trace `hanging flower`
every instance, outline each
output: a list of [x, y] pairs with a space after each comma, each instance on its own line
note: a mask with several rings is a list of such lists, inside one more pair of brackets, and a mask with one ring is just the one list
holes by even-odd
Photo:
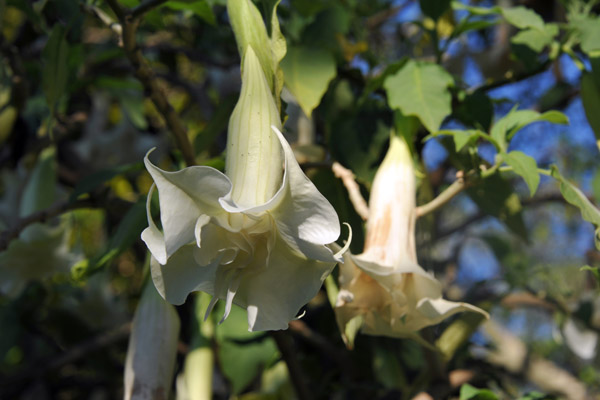
[[417, 264], [415, 241], [415, 202], [416, 184], [411, 155], [406, 142], [392, 134], [389, 150], [376, 175], [372, 187], [364, 252], [359, 255], [346, 254], [344, 264], [339, 271], [340, 290], [335, 310], [338, 323], [345, 339], [352, 341], [345, 333], [350, 321], [359, 321], [363, 333], [395, 337], [414, 337], [416, 332], [424, 327], [436, 324], [453, 314], [464, 311], [485, 312], [469, 304], [453, 302], [443, 299], [441, 283]]
[[153, 280], [160, 294], [171, 303], [182, 304], [191, 291], [204, 291], [214, 296], [208, 310], [207, 315], [220, 298], [226, 301], [224, 320], [235, 303], [247, 309], [249, 330], [283, 330], [298, 312], [318, 291], [323, 281], [337, 262], [342, 260], [341, 252], [334, 254], [326, 245], [339, 238], [340, 226], [336, 212], [301, 170], [288, 143], [280, 132], [281, 124], [277, 107], [262, 68], [251, 45], [244, 52], [241, 95], [230, 120], [225, 174], [207, 166], [192, 166], [176, 172], [163, 171], [152, 164], [146, 155], [145, 163], [159, 193], [162, 233], [151, 218], [150, 209], [151, 192], [148, 196], [149, 227], [141, 234], [153, 256], [151, 267]]

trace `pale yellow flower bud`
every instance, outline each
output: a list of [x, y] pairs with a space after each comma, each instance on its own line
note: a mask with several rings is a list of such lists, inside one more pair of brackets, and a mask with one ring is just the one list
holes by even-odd
[[231, 117], [228, 132], [226, 165], [225, 170], [233, 185], [232, 198], [238, 205], [250, 207], [266, 203], [275, 193], [281, 185], [283, 170], [283, 156], [280, 143], [271, 126], [281, 129], [281, 122], [277, 108], [259, 61], [252, 47], [248, 46], [245, 52], [242, 71], [242, 86], [240, 97]]

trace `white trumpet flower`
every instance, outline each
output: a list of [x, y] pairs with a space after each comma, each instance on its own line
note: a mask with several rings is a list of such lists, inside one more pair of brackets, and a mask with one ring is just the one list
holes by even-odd
[[241, 94], [230, 120], [225, 174], [207, 166], [192, 166], [176, 172], [163, 171], [152, 164], [146, 155], [145, 164], [158, 189], [162, 228], [162, 234], [150, 216], [150, 192], [148, 196], [148, 227], [141, 235], [153, 255], [152, 276], [159, 293], [171, 303], [182, 304], [190, 292], [200, 290], [214, 296], [207, 314], [220, 298], [226, 301], [224, 319], [228, 316], [233, 302], [247, 309], [249, 331], [285, 329], [298, 312], [318, 291], [323, 281], [338, 261], [342, 261], [342, 252], [335, 254], [326, 246], [339, 238], [340, 226], [336, 212], [301, 170], [288, 143], [280, 132], [281, 123], [276, 105], [263, 71], [252, 47], [248, 46], [244, 53]]
[[469, 304], [453, 302], [443, 299], [441, 283], [417, 264], [415, 241], [415, 209], [416, 185], [412, 159], [406, 141], [392, 134], [389, 150], [374, 179], [371, 193], [364, 253], [357, 255], [345, 254], [346, 263], [340, 269], [340, 290], [335, 311], [342, 332], [346, 332], [346, 325], [357, 316], [362, 318], [362, 333], [396, 337], [413, 337], [417, 331], [427, 326], [436, 324], [453, 314], [464, 311], [485, 312]]

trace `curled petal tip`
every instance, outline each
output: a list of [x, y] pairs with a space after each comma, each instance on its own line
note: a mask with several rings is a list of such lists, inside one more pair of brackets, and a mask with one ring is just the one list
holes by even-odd
[[147, 152], [145, 156], [146, 159], [148, 159], [148, 158], [151, 152], [152, 153], [156, 148], [157, 147], [153, 147], [151, 148], [147, 151]]
[[345, 244], [343, 248], [341, 248], [338, 252], [334, 254], [334, 257], [338, 262], [343, 263], [343, 254], [349, 249], [352, 239], [352, 229], [350, 225], [348, 223], [344, 222], [343, 224], [348, 227], [349, 232], [348, 237]]

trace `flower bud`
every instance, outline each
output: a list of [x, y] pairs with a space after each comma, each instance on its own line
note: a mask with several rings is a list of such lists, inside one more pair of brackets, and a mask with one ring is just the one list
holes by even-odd
[[242, 87], [239, 100], [230, 119], [228, 133], [226, 165], [225, 170], [233, 185], [232, 199], [239, 205], [246, 206], [254, 206], [263, 204], [272, 198], [282, 183], [283, 167], [283, 156], [280, 143], [271, 126], [281, 129], [281, 122], [277, 108], [259, 61], [252, 47], [248, 46], [245, 52], [242, 71]]
[[180, 321], [174, 307], [166, 302], [158, 293], [153, 284], [149, 283], [146, 286], [137, 308], [134, 318], [127, 351], [124, 378], [125, 391], [124, 400], [168, 399], [174, 373], [176, 352], [180, 327]]

